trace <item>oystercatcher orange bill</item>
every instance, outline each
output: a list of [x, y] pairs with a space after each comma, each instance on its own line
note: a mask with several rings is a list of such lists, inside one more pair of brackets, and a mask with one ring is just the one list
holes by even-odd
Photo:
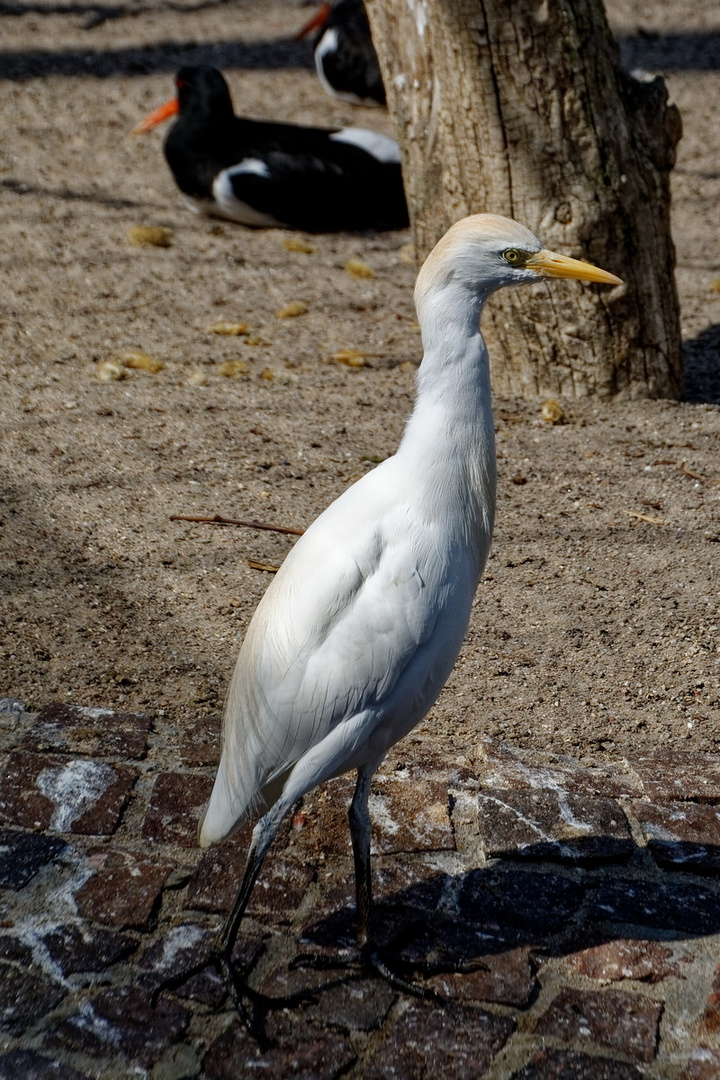
[[163, 104], [142, 120], [132, 129], [132, 134], [143, 134], [153, 129], [171, 116], [178, 114], [179, 110], [179, 102], [177, 97], [174, 97]]

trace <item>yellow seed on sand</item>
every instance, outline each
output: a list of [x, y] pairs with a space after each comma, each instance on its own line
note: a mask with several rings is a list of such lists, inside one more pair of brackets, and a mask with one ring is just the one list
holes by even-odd
[[234, 322], [226, 320], [221, 320], [208, 327], [208, 331], [215, 334], [227, 336], [238, 336], [247, 335], [249, 332], [248, 324], [243, 322]]
[[349, 259], [345, 264], [345, 270], [352, 276], [359, 279], [373, 279], [375, 276], [375, 272], [371, 266], [359, 259]]
[[260, 378], [267, 381], [273, 381], [275, 378], [275, 374], [271, 368], [267, 367], [260, 373]]
[[133, 226], [128, 229], [126, 234], [129, 241], [133, 246], [152, 246], [166, 248], [172, 246], [173, 236], [173, 231], [171, 228], [159, 226]]
[[549, 399], [543, 403], [540, 410], [542, 419], [547, 422], [555, 425], [565, 423], [565, 414], [563, 409], [559, 402], [554, 399]]
[[164, 363], [141, 350], [133, 349], [123, 351], [116, 360], [126, 368], [146, 371], [153, 374], [160, 372], [164, 369]]
[[279, 318], [285, 318], [296, 317], [305, 314], [309, 309], [308, 304], [303, 301], [293, 301], [276, 312], [276, 316]]
[[315, 246], [307, 241], [300, 238], [292, 237], [283, 239], [283, 245], [287, 251], [296, 252], [307, 254], [314, 254], [316, 250]]
[[333, 360], [340, 364], [351, 367], [360, 367], [365, 366], [367, 355], [359, 350], [350, 348], [340, 350], [333, 355]]
[[127, 373], [124, 367], [119, 361], [113, 360], [105, 360], [98, 364], [96, 370], [96, 376], [98, 380], [108, 382], [121, 380], [127, 377]]
[[246, 361], [234, 359], [223, 362], [217, 368], [217, 373], [222, 376], [229, 377], [249, 377], [250, 367]]

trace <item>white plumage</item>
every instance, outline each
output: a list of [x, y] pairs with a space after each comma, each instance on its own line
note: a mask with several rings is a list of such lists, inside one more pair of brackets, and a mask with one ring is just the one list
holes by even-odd
[[370, 908], [370, 826], [367, 802], [370, 780], [389, 748], [418, 723], [436, 699], [455, 662], [468, 622], [474, 593], [490, 548], [497, 488], [488, 354], [478, 325], [482, 306], [493, 289], [555, 275], [621, 285], [619, 278], [586, 264], [547, 252], [529, 231], [510, 219], [479, 214], [456, 223], [434, 249], [418, 276], [415, 297], [425, 353], [418, 375], [416, 403], [397, 453], [344, 492], [310, 527], [288, 555], [258, 607], [244, 639], [229, 692], [224, 721], [222, 760], [199, 835], [202, 847], [224, 838], [251, 812], [264, 812], [254, 831], [245, 877], [222, 938], [227, 957], [265, 853], [284, 815], [301, 796], [323, 780], [357, 768], [358, 783], [350, 814], [358, 899], [358, 941], [365, 946]]

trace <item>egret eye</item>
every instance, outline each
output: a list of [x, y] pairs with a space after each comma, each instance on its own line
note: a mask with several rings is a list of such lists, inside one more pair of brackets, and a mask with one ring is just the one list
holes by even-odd
[[521, 265], [524, 260], [521, 252], [517, 249], [510, 248], [504, 252], [504, 257], [509, 264], [514, 266]]

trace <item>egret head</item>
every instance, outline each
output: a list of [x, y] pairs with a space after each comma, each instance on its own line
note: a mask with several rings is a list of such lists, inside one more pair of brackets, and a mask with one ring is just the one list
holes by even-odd
[[529, 283], [550, 277], [562, 277], [617, 285], [622, 284], [621, 279], [588, 263], [555, 253], [544, 248], [540, 241], [526, 228], [513, 220], [493, 214], [481, 214], [465, 218], [454, 224], [438, 243], [426, 260], [418, 275], [415, 294], [416, 304], [419, 310], [428, 296], [454, 284], [481, 298], [498, 288]]

